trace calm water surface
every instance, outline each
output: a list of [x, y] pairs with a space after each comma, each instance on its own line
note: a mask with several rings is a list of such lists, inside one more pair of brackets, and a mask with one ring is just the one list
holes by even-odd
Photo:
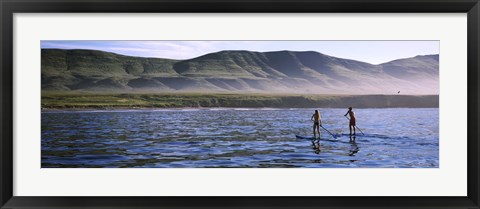
[[356, 137], [348, 137], [348, 120], [343, 116], [347, 109], [320, 109], [324, 127], [339, 137], [335, 139], [322, 129], [320, 142], [307, 139], [297, 139], [294, 135], [311, 136], [312, 123], [310, 119], [314, 109], [232, 109], [215, 108], [211, 109], [172, 109], [138, 110], [84, 111], [42, 112], [42, 168], [67, 167], [71, 168], [106, 167], [146, 167], [150, 168], [171, 167], [178, 168], [209, 167], [291, 167], [332, 168], [351, 167], [374, 168], [380, 167], [437, 168], [439, 164], [439, 108], [427, 109], [354, 109], [357, 116], [357, 125], [366, 134], [362, 135], [358, 130]]

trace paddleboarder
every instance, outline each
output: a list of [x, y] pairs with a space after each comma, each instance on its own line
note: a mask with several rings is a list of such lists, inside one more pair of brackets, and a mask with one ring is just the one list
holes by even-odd
[[316, 133], [315, 131], [316, 129], [320, 138], [320, 133], [319, 128], [322, 124], [321, 123], [321, 118], [320, 114], [318, 110], [315, 110], [315, 112], [312, 116], [311, 119], [314, 123], [313, 126], [313, 130], [314, 138], [316, 137]]
[[350, 118], [349, 121], [349, 125], [350, 135], [352, 135], [352, 128], [353, 130], [353, 135], [355, 135], [355, 131], [356, 123], [355, 113], [351, 110], [354, 108], [350, 107], [349, 106], [348, 111], [344, 116], [346, 117], [348, 114]]

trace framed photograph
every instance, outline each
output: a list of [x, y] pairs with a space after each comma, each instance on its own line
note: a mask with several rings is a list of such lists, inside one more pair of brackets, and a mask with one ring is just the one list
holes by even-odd
[[478, 153], [479, 11], [478, 0], [456, 1], [312, 1], [210, 1], [206, 0], [166, 1], [2, 1], [1, 111], [0, 208], [357, 208], [479, 208]]

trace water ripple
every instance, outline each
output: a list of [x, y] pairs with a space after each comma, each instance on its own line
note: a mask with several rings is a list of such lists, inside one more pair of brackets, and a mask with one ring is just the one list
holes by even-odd
[[314, 110], [308, 109], [297, 109], [213, 108], [211, 109], [175, 109], [92, 111], [65, 111], [52, 113], [42, 112], [42, 167], [47, 168], [66, 167], [70, 168], [109, 167], [168, 167], [181, 168], [204, 167], [231, 167], [276, 168], [283, 167], [327, 168], [360, 167], [364, 168], [379, 167], [389, 168], [393, 167], [410, 168], [414, 167], [437, 168], [439, 164], [438, 160], [439, 132], [438, 109], [356, 109], [357, 124], [365, 134], [358, 133], [354, 139], [348, 135], [348, 122], [343, 116], [345, 109], [320, 109], [324, 126], [338, 138], [334, 138], [322, 130], [320, 141], [297, 139], [295, 135], [311, 136], [312, 123], [309, 119]]

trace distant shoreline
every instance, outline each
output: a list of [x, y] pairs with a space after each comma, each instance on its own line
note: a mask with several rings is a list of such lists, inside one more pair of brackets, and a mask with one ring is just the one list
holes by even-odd
[[439, 95], [309, 95], [247, 94], [212, 94], [192, 93], [174, 94], [170, 93], [166, 94], [87, 94], [86, 93], [68, 94], [42, 93], [41, 105], [42, 111], [59, 110], [98, 110], [121, 109], [139, 109], [182, 108], [345, 108], [350, 106], [358, 108], [439, 108]]
[[[78, 112], [127, 112], [134, 111], [138, 112], [147, 111], [187, 111], [185, 112], [192, 111], [221, 111], [219, 110], [211, 110], [216, 108], [203, 107], [198, 108], [116, 108], [94, 109], [87, 108], [81, 109], [75, 108], [53, 109], [46, 108], [41, 110], [41, 113], [62, 113], [73, 112], [71, 113]], [[247, 111], [254, 110], [263, 110], [267, 111], [282, 110], [310, 109], [312, 108], [231, 108], [228, 107], [224, 108], [220, 108], [218, 109], [225, 110]], [[360, 109], [405, 109], [403, 108], [410, 109], [435, 109], [435, 107], [429, 108], [416, 108], [398, 107], [393, 108], [356, 108], [357, 110]], [[344, 108], [324, 108], [327, 109], [346, 109]]]

